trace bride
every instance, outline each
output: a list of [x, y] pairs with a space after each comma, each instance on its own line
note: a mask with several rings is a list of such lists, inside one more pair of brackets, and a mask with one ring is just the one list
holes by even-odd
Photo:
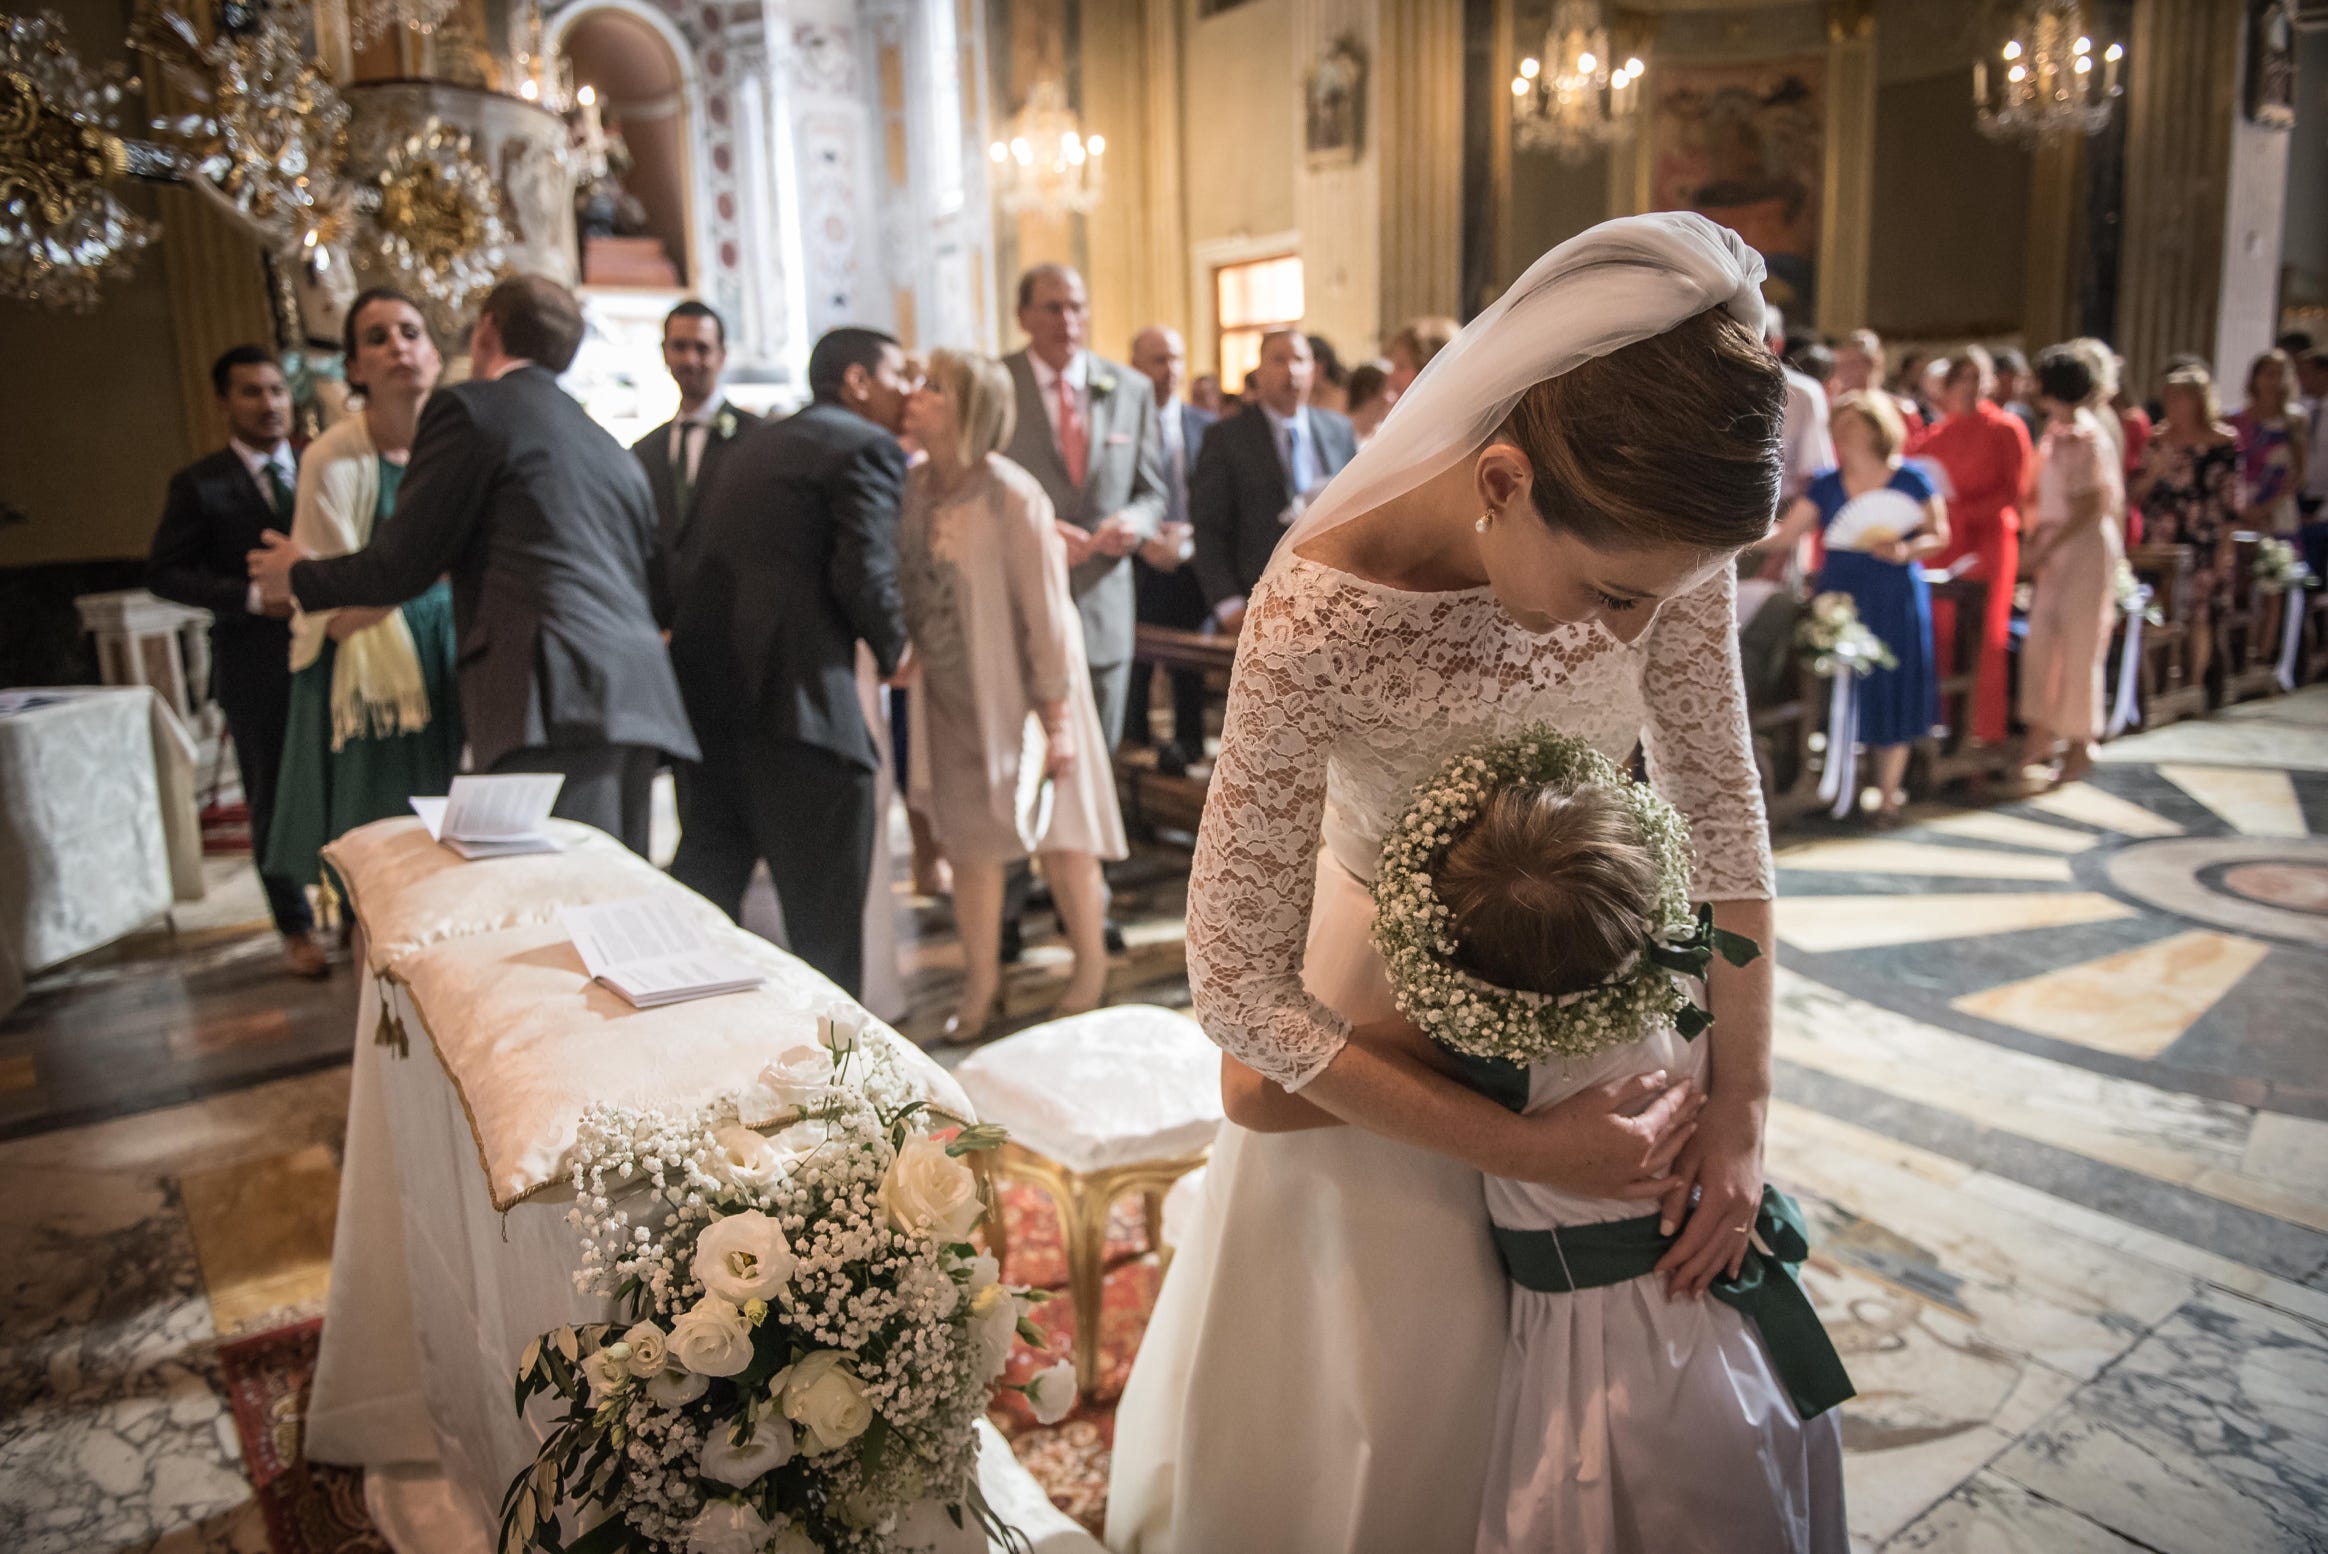
[[[1119, 1554], [1467, 1554], [1475, 1539], [1505, 1332], [1506, 1283], [1491, 1245], [1481, 1172], [1660, 1202], [1680, 1236], [1659, 1269], [1679, 1299], [1736, 1270], [1762, 1186], [1762, 1132], [1769, 1085], [1770, 959], [1714, 970], [1707, 1094], [1651, 1076], [1587, 1090], [1550, 1113], [1520, 1117], [1367, 1032], [1398, 1020], [1371, 938], [1370, 882], [1384, 833], [1415, 783], [1455, 752], [1542, 720], [1626, 763], [1640, 747], [1653, 782], [1694, 824], [1694, 891], [1723, 927], [1770, 943], [1771, 865], [1734, 644], [1733, 555], [1765, 534], [1777, 499], [1783, 379], [1760, 342], [1762, 261], [1732, 233], [1692, 214], [1612, 220], [1552, 250], [1430, 364], [1376, 436], [1286, 537], [1250, 605], [1191, 881], [1187, 948], [1196, 1013], [1224, 1055], [1229, 1122], [1214, 1149], [1200, 1222], [1180, 1247], [1117, 1413], [1107, 1544]], [[1287, 1091], [1349, 1126], [1261, 1133], [1237, 1124], [1284, 1114]]]

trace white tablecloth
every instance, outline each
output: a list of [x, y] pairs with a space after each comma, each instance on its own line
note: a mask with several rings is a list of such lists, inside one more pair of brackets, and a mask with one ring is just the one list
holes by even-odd
[[[374, 1043], [380, 986], [368, 978], [361, 1004], [328, 1312], [307, 1422], [306, 1451], [312, 1460], [364, 1466], [373, 1515], [401, 1554], [482, 1554], [490, 1548], [503, 1489], [538, 1450], [546, 1399], [524, 1420], [510, 1406], [514, 1363], [529, 1339], [553, 1325], [610, 1319], [611, 1302], [577, 1293], [571, 1278], [580, 1247], [565, 1219], [568, 1195], [544, 1193], [499, 1216], [493, 1211], [468, 1120], [401, 988], [389, 990], [410, 1041], [409, 1057]], [[1051, 1506], [996, 1434], [987, 1429], [980, 1481], [990, 1503], [1028, 1534], [1039, 1554], [1099, 1554], [1102, 1545]]]
[[12, 1007], [24, 977], [132, 932], [202, 889], [199, 829], [194, 810], [193, 748], [174, 716], [149, 688], [69, 688], [20, 694], [53, 699], [20, 711], [0, 712], [0, 1015]]

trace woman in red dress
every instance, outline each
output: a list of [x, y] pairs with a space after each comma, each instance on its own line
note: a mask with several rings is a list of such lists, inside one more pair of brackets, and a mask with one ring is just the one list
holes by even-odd
[[[1931, 563], [1988, 585], [1973, 701], [1972, 734], [1980, 741], [1997, 744], [2007, 739], [2009, 714], [2008, 651], [2013, 593], [2018, 568], [2020, 517], [2017, 508], [2032, 458], [2030, 438], [2022, 420], [1994, 404], [1994, 367], [1985, 349], [1967, 346], [1950, 365], [1940, 399], [1941, 419], [1910, 441], [1909, 456], [1936, 462], [1947, 477], [1950, 543]], [[1952, 663], [1956, 629], [1954, 601], [1937, 599], [1933, 603], [1934, 640], [1945, 673]]]

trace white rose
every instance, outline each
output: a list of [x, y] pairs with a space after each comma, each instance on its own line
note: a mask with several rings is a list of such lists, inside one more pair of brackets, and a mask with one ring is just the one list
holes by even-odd
[[688, 1554], [762, 1554], [775, 1528], [752, 1506], [714, 1499], [687, 1525]]
[[812, 1455], [838, 1450], [861, 1435], [870, 1425], [874, 1413], [860, 1380], [847, 1366], [844, 1354], [826, 1349], [811, 1354], [787, 1370], [782, 1391], [782, 1411], [806, 1433], [805, 1449]]
[[731, 1442], [728, 1424], [714, 1425], [708, 1432], [698, 1460], [703, 1476], [743, 1490], [766, 1474], [784, 1466], [796, 1453], [796, 1437], [792, 1425], [783, 1419], [771, 1417], [759, 1421], [748, 1443], [739, 1447]]
[[974, 1520], [965, 1514], [961, 1525], [956, 1525], [947, 1508], [960, 1502], [926, 1496], [908, 1503], [898, 1518], [891, 1540], [897, 1548], [915, 1554], [983, 1554], [987, 1546], [985, 1535]]
[[651, 1379], [662, 1373], [669, 1364], [667, 1339], [663, 1331], [651, 1321], [641, 1321], [625, 1332], [621, 1341], [628, 1346], [629, 1352], [624, 1363], [630, 1375], [643, 1379]]
[[1072, 1362], [1062, 1360], [1036, 1374], [1027, 1385], [1027, 1395], [1040, 1425], [1056, 1424], [1074, 1409], [1077, 1399], [1077, 1380]]
[[983, 1213], [974, 1174], [963, 1162], [947, 1154], [945, 1146], [923, 1134], [908, 1139], [894, 1159], [879, 1189], [878, 1200], [894, 1227], [910, 1235], [927, 1235], [944, 1242], [964, 1241]]
[[707, 1295], [675, 1322], [668, 1342], [669, 1357], [689, 1371], [704, 1376], [731, 1376], [745, 1369], [753, 1357], [750, 1330], [736, 1305], [716, 1295]]
[[784, 1155], [759, 1133], [731, 1122], [714, 1129], [714, 1146], [709, 1164], [715, 1173], [739, 1188], [760, 1191], [770, 1188], [782, 1177], [786, 1163]]
[[986, 1382], [999, 1376], [1007, 1366], [1016, 1332], [1020, 1312], [1016, 1299], [1000, 1285], [991, 1285], [975, 1294], [970, 1303], [971, 1319], [966, 1337], [971, 1356], [973, 1373]]
[[648, 1380], [646, 1390], [648, 1397], [660, 1407], [675, 1410], [681, 1408], [703, 1396], [709, 1385], [707, 1376], [679, 1369], [669, 1369]]
[[819, 1104], [834, 1081], [835, 1066], [832, 1052], [822, 1045], [804, 1043], [787, 1049], [762, 1068], [757, 1081], [760, 1100], [772, 1116]]
[[797, 1522], [789, 1525], [774, 1545], [769, 1554], [824, 1554], [823, 1548]]
[[819, 1041], [837, 1056], [853, 1052], [857, 1046], [866, 1024], [866, 1016], [862, 1010], [851, 1004], [836, 1000], [829, 1003], [819, 1015]]
[[791, 1277], [795, 1259], [777, 1221], [753, 1209], [716, 1220], [699, 1235], [691, 1271], [710, 1293], [739, 1306], [751, 1299], [771, 1299]]

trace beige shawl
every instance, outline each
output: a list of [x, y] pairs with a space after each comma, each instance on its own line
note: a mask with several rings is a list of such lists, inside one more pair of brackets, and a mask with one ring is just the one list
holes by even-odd
[[[400, 610], [339, 644], [331, 686], [332, 747], [336, 752], [350, 739], [415, 732], [430, 724], [431, 710], [414, 640]], [[365, 548], [371, 536], [379, 493], [377, 453], [360, 410], [335, 424], [309, 446], [300, 464], [292, 538], [313, 557], [335, 557]], [[298, 613], [292, 623], [291, 667], [296, 671], [310, 666], [322, 650], [332, 612]]]

